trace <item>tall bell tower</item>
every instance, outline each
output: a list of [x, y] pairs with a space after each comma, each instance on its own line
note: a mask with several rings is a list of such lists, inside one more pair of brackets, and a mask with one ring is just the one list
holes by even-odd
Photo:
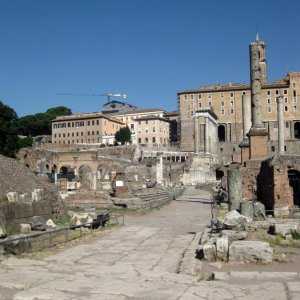
[[266, 51], [266, 47], [264, 42], [262, 41], [260, 41], [258, 33], [257, 32], [255, 42], [251, 44], [256, 44], [256, 46], [258, 49], [258, 57], [260, 70], [261, 76], [261, 84], [263, 85], [267, 83], [267, 70]]

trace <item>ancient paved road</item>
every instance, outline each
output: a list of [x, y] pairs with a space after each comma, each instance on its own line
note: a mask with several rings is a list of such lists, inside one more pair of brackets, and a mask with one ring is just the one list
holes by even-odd
[[198, 276], [192, 275], [195, 265], [194, 252], [199, 236], [193, 233], [201, 231], [210, 218], [209, 194], [190, 188], [181, 198], [167, 206], [146, 216], [127, 217], [126, 226], [94, 241], [77, 246], [40, 260], [22, 259], [11, 258], [2, 262], [0, 266], [0, 299], [29, 300], [106, 299], [126, 300], [141, 299], [178, 299], [182, 300], [205, 299], [253, 299], [257, 298], [266, 299], [299, 299], [300, 287], [299, 281], [294, 278], [295, 274], [289, 274], [288, 282], [277, 282], [271, 276], [261, 275], [259, 279], [249, 283], [249, 273], [238, 275], [239, 283], [232, 283], [233, 276], [223, 275], [225, 280], [215, 281], [198, 281]]

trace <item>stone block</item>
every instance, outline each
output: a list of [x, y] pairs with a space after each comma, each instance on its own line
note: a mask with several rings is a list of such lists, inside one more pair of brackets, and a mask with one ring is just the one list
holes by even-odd
[[227, 261], [228, 259], [229, 244], [228, 237], [226, 236], [222, 236], [224, 237], [217, 238], [216, 243], [216, 247], [217, 259], [221, 260], [222, 261]]
[[248, 234], [246, 231], [227, 230], [226, 230], [222, 230], [222, 236], [225, 237], [225, 235], [228, 239], [228, 242], [231, 243], [234, 241], [243, 240], [247, 238]]
[[46, 230], [46, 221], [44, 217], [40, 216], [35, 216], [31, 218], [33, 219], [32, 220], [30, 224], [31, 224], [31, 229], [34, 230], [38, 231], [42, 231]]
[[30, 194], [26, 193], [22, 194], [20, 194], [19, 197], [19, 201], [23, 203], [31, 203], [32, 201], [32, 197], [31, 199]]
[[290, 235], [294, 232], [300, 233], [300, 229], [299, 224], [298, 222], [287, 222], [285, 223], [278, 223], [270, 226], [270, 233], [277, 234], [279, 234], [286, 237]]
[[3, 214], [1, 212], [0, 215], [0, 238], [4, 238], [6, 235], [6, 220]]
[[56, 225], [54, 223], [52, 219], [48, 219], [46, 222], [46, 223], [47, 228], [45, 229], [56, 229]]
[[254, 263], [267, 264], [272, 262], [273, 254], [273, 250], [267, 242], [255, 241], [235, 241], [230, 245], [229, 250], [229, 261], [233, 262], [250, 263]]
[[249, 201], [243, 201], [240, 203], [241, 213], [241, 214], [249, 218], [253, 219], [253, 203]]
[[32, 193], [32, 201], [40, 201], [44, 200], [44, 190], [42, 189], [35, 189]]
[[21, 234], [29, 234], [31, 231], [31, 225], [29, 224], [20, 224], [20, 230]]
[[215, 245], [211, 245], [205, 244], [207, 245], [203, 245], [203, 253], [205, 260], [210, 261], [215, 261], [216, 259], [216, 249]]
[[241, 215], [238, 211], [234, 210], [228, 213], [227, 213], [224, 219], [223, 223], [226, 229], [232, 229], [239, 226], [244, 226], [250, 223], [251, 221], [251, 219], [245, 216]]
[[274, 207], [274, 217], [278, 218], [285, 217], [289, 217], [290, 212], [289, 207], [288, 205], [280, 205], [282, 206], [278, 206]]
[[69, 182], [68, 180], [67, 185], [67, 190], [76, 190], [76, 182]]
[[265, 205], [263, 203], [259, 202], [255, 202], [254, 204], [253, 202], [253, 219], [257, 221], [264, 220], [266, 219]]
[[4, 244], [4, 248], [5, 254], [9, 254], [20, 255], [26, 253], [31, 252], [32, 248], [30, 239], [28, 239], [27, 240], [26, 235], [19, 234], [21, 235], [14, 236], [10, 236], [10, 237], [6, 239], [6, 243]]
[[19, 202], [19, 196], [18, 192], [8, 192], [6, 195], [8, 202]]

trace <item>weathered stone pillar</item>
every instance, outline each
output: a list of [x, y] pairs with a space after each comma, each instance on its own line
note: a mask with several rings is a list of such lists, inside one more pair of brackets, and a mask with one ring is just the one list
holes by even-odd
[[232, 164], [227, 172], [227, 182], [228, 190], [229, 210], [231, 211], [236, 209], [239, 210], [240, 208], [240, 204], [242, 201], [242, 183], [241, 172], [238, 164]]
[[199, 121], [198, 117], [195, 116], [194, 121], [194, 150], [195, 154], [198, 154], [199, 152], [199, 142], [200, 138], [199, 133]]
[[232, 124], [228, 123], [226, 125], [226, 141], [229, 142], [231, 141], [231, 131], [230, 133], [231, 130], [230, 125]]
[[277, 98], [277, 111], [278, 129], [278, 153], [279, 155], [283, 155], [285, 153], [284, 148], [284, 127], [283, 108], [283, 98], [284, 97], [280, 96], [278, 97]]
[[242, 97], [242, 105], [243, 123], [243, 139], [248, 139], [247, 134], [249, 131], [251, 127], [251, 99], [249, 95], [243, 94]]
[[258, 44], [259, 43], [255, 42], [250, 44], [250, 69], [251, 91], [251, 95], [252, 117], [252, 126], [256, 128], [263, 128], [262, 118], [261, 111], [261, 75], [259, 61], [259, 49]]
[[162, 154], [164, 153], [160, 152], [157, 152], [156, 165], [156, 170], [157, 184], [162, 185], [163, 183], [163, 163]]
[[205, 117], [205, 153], [208, 154], [210, 153], [210, 149], [209, 136], [209, 122], [208, 117]]
[[250, 130], [248, 134], [249, 137], [250, 149], [249, 153], [250, 159], [265, 159], [268, 155], [268, 133], [263, 124], [262, 119], [261, 96], [261, 78], [260, 57], [260, 50], [264, 48], [264, 43], [257, 38], [256, 41], [250, 44], [250, 68], [251, 90], [251, 107], [252, 125]]

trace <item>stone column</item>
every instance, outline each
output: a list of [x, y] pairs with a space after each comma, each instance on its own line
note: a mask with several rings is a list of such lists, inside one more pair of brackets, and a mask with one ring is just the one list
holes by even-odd
[[277, 111], [278, 129], [278, 153], [279, 155], [283, 155], [285, 153], [284, 148], [284, 127], [283, 108], [283, 98], [284, 97], [280, 96], [278, 97], [277, 98]]
[[209, 139], [209, 121], [208, 117], [205, 117], [205, 153], [208, 154], [209, 154], [210, 150]]
[[232, 124], [228, 123], [226, 125], [226, 141], [229, 142], [231, 141], [231, 131], [230, 133], [231, 130], [230, 125]]
[[160, 152], [157, 152], [156, 165], [156, 170], [157, 184], [162, 185], [163, 183], [163, 163], [162, 154], [164, 153]]
[[194, 121], [194, 150], [195, 154], [198, 154], [199, 152], [199, 140], [200, 138], [199, 133], [200, 135], [199, 130], [199, 121], [198, 117], [195, 116]]
[[263, 128], [262, 118], [261, 111], [261, 74], [259, 62], [259, 49], [258, 44], [255, 42], [250, 44], [250, 69], [251, 91], [251, 95], [252, 117], [252, 127], [259, 128]]
[[294, 122], [292, 121], [290, 121], [291, 133], [291, 138], [289, 138], [293, 140], [294, 138]]
[[242, 97], [242, 105], [243, 123], [243, 139], [247, 139], [247, 134], [249, 131], [251, 127], [251, 99], [249, 95], [243, 94]]
[[232, 164], [227, 172], [227, 179], [228, 193], [229, 207], [230, 211], [237, 209], [240, 209], [240, 204], [242, 201], [242, 183], [241, 172], [239, 166], [236, 164]]

